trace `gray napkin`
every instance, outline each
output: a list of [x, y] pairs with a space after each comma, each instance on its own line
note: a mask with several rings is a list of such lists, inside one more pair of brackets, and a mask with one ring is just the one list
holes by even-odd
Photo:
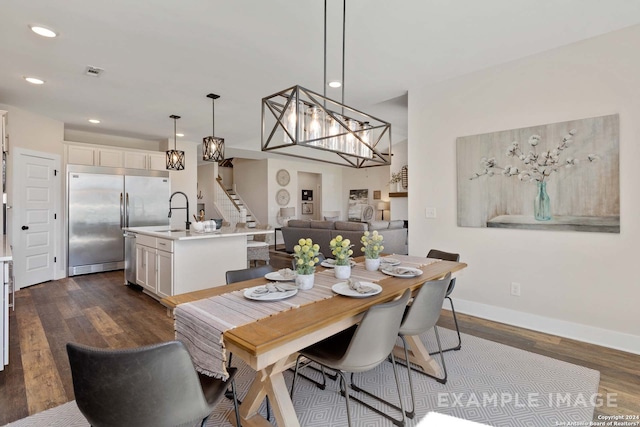
[[286, 268], [278, 270], [278, 273], [282, 278], [287, 279], [292, 279], [296, 277], [296, 272], [288, 268]]
[[416, 275], [416, 271], [412, 269], [403, 267], [396, 267], [391, 270], [391, 271], [396, 274], [403, 275], [407, 275], [409, 274], [414, 276]]
[[350, 289], [354, 290], [359, 293], [364, 294], [369, 293], [374, 291], [374, 288], [373, 288], [369, 286], [363, 285], [358, 281], [357, 281], [350, 278], [346, 280], [348, 284]]
[[297, 289], [297, 286], [287, 283], [275, 282], [273, 283], [267, 283], [264, 287], [260, 287], [254, 290], [251, 294], [254, 298], [255, 297], [263, 296], [270, 293], [285, 292]]

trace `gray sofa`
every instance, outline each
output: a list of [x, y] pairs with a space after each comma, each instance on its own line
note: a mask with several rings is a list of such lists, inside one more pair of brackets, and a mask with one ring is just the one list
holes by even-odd
[[360, 239], [364, 232], [376, 230], [384, 237], [384, 253], [408, 254], [407, 241], [408, 230], [403, 227], [405, 221], [371, 221], [367, 223], [359, 222], [307, 220], [289, 220], [288, 224], [282, 228], [282, 234], [284, 239], [286, 251], [290, 253], [301, 238], [310, 238], [320, 246], [320, 251], [328, 258], [332, 257], [329, 242], [334, 238], [339, 235], [350, 240], [353, 245], [354, 256], [362, 256]]

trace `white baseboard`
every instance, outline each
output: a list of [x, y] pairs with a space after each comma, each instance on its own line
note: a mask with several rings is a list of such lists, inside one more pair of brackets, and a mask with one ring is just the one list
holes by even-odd
[[[454, 298], [456, 312], [462, 313], [481, 318], [563, 337], [640, 355], [640, 336], [595, 327], [537, 315], [471, 301]], [[443, 308], [450, 309], [449, 303], [445, 301]]]

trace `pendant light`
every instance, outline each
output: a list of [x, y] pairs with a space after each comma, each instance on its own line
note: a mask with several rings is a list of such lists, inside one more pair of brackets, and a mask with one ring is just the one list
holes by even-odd
[[[324, 1], [324, 70], [323, 95], [297, 85], [286, 89], [262, 99], [262, 119], [261, 150], [296, 157], [356, 168], [391, 165], [391, 124], [344, 104], [345, 43], [346, 23], [346, 0], [342, 4], [342, 98], [340, 102], [331, 99], [326, 96], [327, 77], [327, 0]], [[385, 148], [380, 151], [379, 146]]]
[[203, 161], [219, 162], [224, 160], [224, 139], [215, 137], [215, 100], [221, 96], [211, 93], [206, 96], [212, 99], [212, 132], [211, 136], [203, 138]]
[[170, 118], [174, 120], [174, 149], [170, 149], [166, 151], [166, 170], [183, 170], [185, 167], [185, 152], [177, 150], [176, 133], [177, 129], [176, 128], [177, 119], [179, 119], [182, 117], [175, 115], [171, 115]]

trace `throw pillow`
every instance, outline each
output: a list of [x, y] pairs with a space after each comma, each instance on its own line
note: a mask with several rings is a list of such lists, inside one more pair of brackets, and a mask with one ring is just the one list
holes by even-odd
[[369, 224], [369, 229], [370, 231], [377, 230], [381, 230], [389, 228], [389, 221], [370, 221]]

